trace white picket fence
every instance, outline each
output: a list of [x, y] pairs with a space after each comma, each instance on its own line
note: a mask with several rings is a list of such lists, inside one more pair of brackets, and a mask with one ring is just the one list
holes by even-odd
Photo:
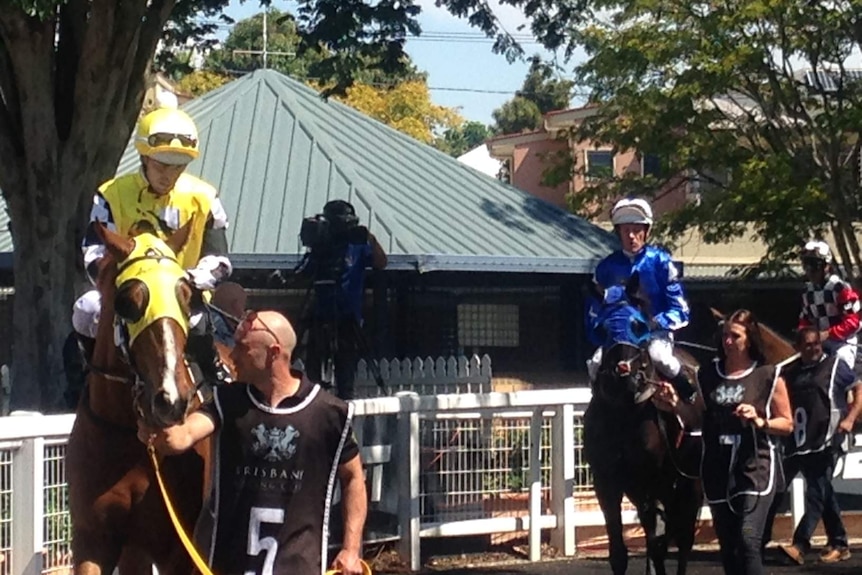
[[[410, 392], [355, 401], [356, 424], [371, 491], [371, 508], [382, 502], [382, 510], [391, 512], [401, 556], [416, 571], [420, 566], [420, 538], [527, 531], [530, 560], [539, 560], [541, 530], [551, 530], [551, 543], [567, 556], [575, 554], [577, 527], [603, 525], [602, 515], [594, 505], [582, 507], [582, 500], [592, 492], [591, 478], [581, 458], [581, 417], [590, 397], [590, 390], [578, 388], [497, 393], [421, 396]], [[69, 529], [62, 453], [75, 416], [26, 415], [0, 418], [0, 575], [35, 575], [41, 573], [66, 573], [69, 565]], [[448, 472], [478, 477], [482, 480], [454, 495], [440, 476]], [[494, 504], [516, 495], [525, 501], [525, 513], [499, 513]], [[798, 520], [802, 511], [801, 484], [794, 484], [794, 518]], [[459, 465], [428, 465], [429, 459], [461, 458]], [[460, 440], [452, 442], [452, 436], [473, 438], [465, 457]], [[437, 512], [422, 513], [434, 495], [438, 496]], [[634, 510], [626, 508], [623, 521], [632, 525], [637, 519]], [[375, 424], [388, 432], [369, 442]], [[446, 441], [435, 443], [432, 439], [440, 428]], [[487, 464], [478, 471], [473, 467], [476, 460]], [[385, 494], [395, 494], [387, 508]], [[432, 489], [435, 476], [438, 489]]]

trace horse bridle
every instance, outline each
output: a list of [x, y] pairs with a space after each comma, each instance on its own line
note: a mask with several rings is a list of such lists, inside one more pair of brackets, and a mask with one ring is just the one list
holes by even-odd
[[[132, 375], [120, 374], [118, 370], [110, 370], [97, 365], [84, 358], [84, 365], [86, 369], [101, 376], [110, 381], [131, 385], [135, 401], [135, 409], [141, 411], [137, 403], [137, 398], [143, 385], [143, 381], [138, 372], [129, 346], [124, 338], [114, 344], [120, 349], [123, 362]], [[180, 266], [177, 259], [155, 251], [149, 251], [144, 255], [126, 260], [117, 266], [117, 275], [130, 266], [141, 261], [149, 260], [162, 261], [170, 261]], [[186, 354], [184, 354], [184, 362], [190, 377], [195, 385], [193, 397], [197, 397], [202, 404], [204, 402], [203, 389], [205, 382], [204, 378], [197, 378], [191, 368]], [[125, 320], [114, 312], [114, 326], [120, 325], [125, 327]]]

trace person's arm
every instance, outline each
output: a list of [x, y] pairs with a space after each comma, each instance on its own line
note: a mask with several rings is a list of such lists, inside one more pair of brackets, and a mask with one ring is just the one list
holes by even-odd
[[217, 196], [212, 199], [203, 234], [200, 259], [195, 267], [188, 271], [191, 278], [196, 287], [200, 289], [213, 289], [219, 282], [228, 278], [232, 272], [232, 265], [227, 255], [229, 250], [226, 233], [228, 225], [228, 217], [220, 200]]
[[388, 264], [388, 257], [380, 244], [374, 235], [369, 230], [368, 235], [368, 241], [371, 248], [371, 265], [374, 270], [383, 270]]
[[843, 399], [852, 395], [847, 411], [838, 424], [838, 429], [846, 433], [851, 433], [856, 422], [862, 414], [862, 381], [857, 378], [855, 372], [841, 360], [836, 359], [835, 390], [835, 394], [840, 394], [841, 398], [833, 398], [833, 401], [839, 401], [838, 406], [843, 406]]
[[653, 395], [652, 400], [657, 409], [677, 414], [682, 420], [685, 427], [691, 429], [697, 429], [702, 427], [703, 419], [703, 414], [705, 410], [705, 402], [701, 393], [697, 393], [694, 403], [689, 403], [686, 401], [680, 401], [680, 397], [672, 384], [664, 381], [657, 383], [657, 392]]
[[775, 382], [770, 407], [771, 417], [767, 418], [759, 415], [752, 419], [752, 423], [755, 427], [769, 434], [781, 436], [789, 436], [793, 431], [794, 427], [790, 402], [786, 384], [784, 377], [778, 376]]
[[679, 277], [678, 271], [669, 254], [662, 253], [654, 272], [660, 275], [660, 285], [664, 284], [664, 295], [666, 303], [666, 311], [656, 314], [653, 319], [661, 329], [669, 331], [676, 331], [688, 325], [690, 312]]
[[117, 231], [110, 205], [100, 191], [95, 193], [88, 223], [82, 243], [83, 264], [88, 276], [94, 283], [98, 275], [99, 260], [107, 253], [104, 245], [95, 230], [96, 221], [102, 223], [111, 231]]
[[334, 567], [341, 570], [344, 575], [362, 575], [360, 556], [362, 535], [367, 513], [366, 487], [360, 457], [358, 454], [338, 467], [338, 475], [341, 487], [344, 530], [342, 548], [332, 563]]
[[841, 282], [836, 285], [834, 292], [835, 304], [841, 311], [842, 316], [840, 321], [836, 324], [829, 327], [829, 338], [839, 341], [843, 341], [857, 332], [860, 326], [860, 304], [859, 297], [855, 291], [846, 283]]
[[209, 414], [199, 411], [189, 415], [183, 424], [159, 430], [150, 428], [140, 421], [138, 423], [138, 439], [147, 445], [151, 440], [158, 453], [164, 455], [173, 455], [185, 452], [199, 441], [208, 437], [215, 431], [216, 426], [214, 421]]

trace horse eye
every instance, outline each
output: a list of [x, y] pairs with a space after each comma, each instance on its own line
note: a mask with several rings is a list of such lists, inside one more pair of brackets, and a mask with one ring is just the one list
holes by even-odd
[[124, 282], [118, 289], [115, 300], [114, 307], [115, 313], [121, 318], [127, 322], [134, 323], [140, 320], [148, 306], [149, 302], [149, 292], [147, 286], [141, 280], [135, 279], [131, 279]]

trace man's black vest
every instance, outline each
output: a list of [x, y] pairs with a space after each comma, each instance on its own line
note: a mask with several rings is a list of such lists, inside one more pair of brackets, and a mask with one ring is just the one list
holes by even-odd
[[835, 380], [839, 358], [824, 355], [818, 363], [805, 365], [799, 359], [785, 367], [782, 372], [786, 382], [793, 413], [794, 433], [785, 440], [785, 456], [789, 457], [822, 451], [830, 444], [835, 430], [837, 420], [834, 416], [837, 412], [833, 401]]

